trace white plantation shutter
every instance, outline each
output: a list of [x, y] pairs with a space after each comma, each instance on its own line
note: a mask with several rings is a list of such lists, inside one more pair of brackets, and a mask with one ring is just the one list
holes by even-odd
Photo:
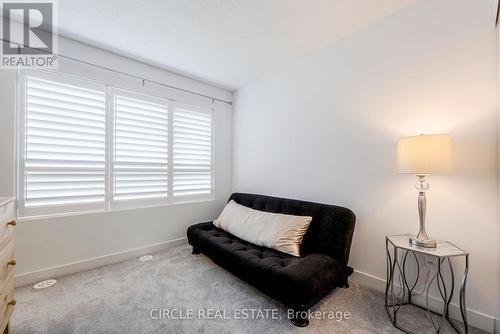
[[173, 195], [177, 197], [182, 196], [204, 196], [212, 194], [212, 125], [212, 114], [210, 110], [204, 110], [199, 108], [181, 105], [174, 106], [173, 143]]
[[117, 91], [114, 95], [114, 158], [113, 162], [114, 182], [114, 200], [143, 200], [168, 198], [168, 145], [169, 141], [168, 120], [168, 101], [137, 94]]
[[33, 71], [24, 78], [24, 116], [21, 121], [24, 135], [19, 152], [23, 157], [20, 176], [24, 180], [20, 207], [25, 210], [26, 215], [40, 213], [54, 213], [94, 209], [104, 209], [105, 205], [105, 87], [88, 81], [42, 72]]
[[111, 87], [91, 81], [50, 71], [24, 69], [19, 72], [19, 125], [17, 174], [18, 214], [22, 217], [143, 207], [212, 198], [214, 193], [213, 166], [213, 110]]

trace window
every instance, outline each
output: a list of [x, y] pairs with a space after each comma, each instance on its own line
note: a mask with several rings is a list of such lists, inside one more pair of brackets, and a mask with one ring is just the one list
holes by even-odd
[[105, 209], [105, 86], [57, 75], [51, 75], [41, 72], [34, 76], [26, 76], [23, 82], [25, 94], [24, 98], [25, 114], [21, 122], [24, 126], [20, 140], [20, 182], [22, 193], [20, 208], [27, 214], [46, 214], [52, 212], [49, 208], [71, 210], [71, 211]]
[[212, 119], [210, 114], [195, 111], [191, 108], [177, 105], [174, 109], [173, 159], [173, 196], [184, 196], [210, 194], [212, 190]]
[[114, 201], [138, 199], [155, 199], [168, 197], [169, 130], [168, 101], [156, 100], [150, 97], [135, 95], [123, 92], [113, 93], [114, 115], [114, 142], [113, 165], [113, 177], [114, 181], [113, 196]]
[[19, 215], [23, 217], [74, 212], [117, 209], [166, 204], [184, 201], [211, 199], [213, 195], [213, 112], [208, 109], [184, 104], [174, 101], [119, 89], [83, 79], [37, 70], [25, 70], [20, 76], [19, 132], [18, 149], [18, 183]]

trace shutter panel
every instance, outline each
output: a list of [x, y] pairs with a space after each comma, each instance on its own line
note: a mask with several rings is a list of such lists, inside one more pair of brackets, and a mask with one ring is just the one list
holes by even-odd
[[198, 108], [181, 106], [174, 106], [173, 145], [173, 196], [190, 196], [207, 195], [212, 193], [212, 114], [210, 110], [204, 112], [198, 111]]
[[133, 94], [126, 92], [114, 94], [114, 115], [115, 119], [114, 142], [114, 163], [113, 167], [114, 177], [114, 201], [162, 198], [167, 198], [168, 194], [168, 101], [163, 101], [164, 104], [158, 103], [162, 100], [137, 94]]
[[55, 206], [49, 213], [67, 212], [70, 205], [73, 211], [79, 204], [99, 203], [98, 208], [104, 209], [105, 197], [105, 91], [104, 86], [81, 80], [41, 72], [40, 74], [31, 74], [26, 76], [25, 96], [24, 133], [24, 177], [23, 205], [26, 209], [49, 206]]

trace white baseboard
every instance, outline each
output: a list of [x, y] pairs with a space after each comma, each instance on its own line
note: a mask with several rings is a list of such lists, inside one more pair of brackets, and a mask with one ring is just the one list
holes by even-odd
[[187, 238], [180, 238], [172, 240], [138, 248], [113, 253], [85, 260], [70, 263], [58, 266], [51, 267], [36, 271], [16, 275], [14, 280], [15, 284], [15, 287], [19, 287], [52, 278], [55, 278], [71, 274], [98, 267], [116, 263], [138, 257], [145, 254], [153, 253], [187, 244]]
[[[490, 333], [500, 333], [499, 323], [500, 321], [494, 317], [474, 310], [468, 309], [467, 312], [467, 318], [470, 325], [478, 328]], [[387, 280], [356, 270], [350, 278], [355, 282], [359, 284], [385, 293], [386, 281]], [[443, 309], [443, 304], [441, 299], [430, 295], [429, 300], [429, 305], [431, 310], [439, 312]], [[452, 303], [450, 305], [450, 318], [461, 321], [459, 306]], [[413, 301], [418, 305], [425, 306], [425, 296], [414, 296]]]

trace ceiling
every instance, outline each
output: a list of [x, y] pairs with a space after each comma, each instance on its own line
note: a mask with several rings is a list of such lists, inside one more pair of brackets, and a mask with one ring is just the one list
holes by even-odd
[[59, 0], [59, 31], [62, 35], [154, 65], [226, 88], [235, 90], [256, 79], [276, 70], [326, 46], [416, 1], [412, 0], [221, 0], [151, 0], [147, 1], [99, 0]]

